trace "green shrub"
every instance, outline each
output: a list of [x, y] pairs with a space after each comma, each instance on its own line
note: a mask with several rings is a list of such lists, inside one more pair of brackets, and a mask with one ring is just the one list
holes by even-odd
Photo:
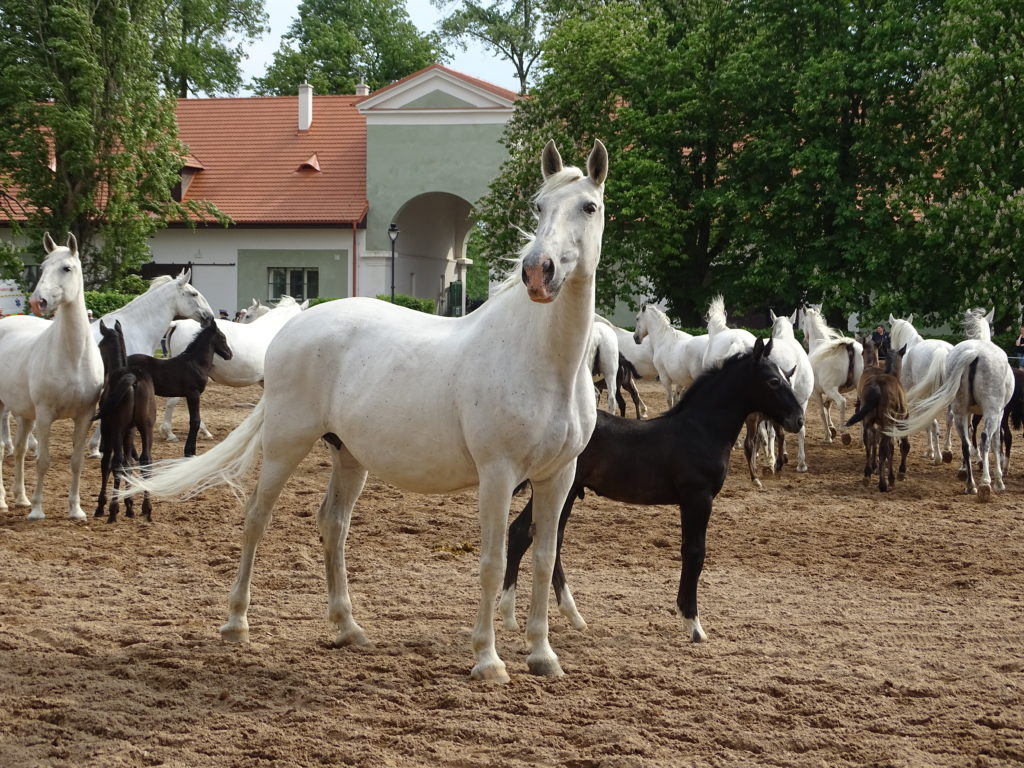
[[[423, 299], [401, 294], [395, 294], [394, 304], [430, 314], [436, 314], [436, 302], [432, 299]], [[390, 302], [390, 295], [382, 294], [375, 297], [383, 301]]]
[[311, 308], [319, 304], [337, 300], [338, 297], [317, 297], [319, 298], [310, 299], [309, 301], [308, 308]]
[[87, 309], [91, 310], [96, 318], [98, 318], [108, 313], [121, 308], [136, 297], [135, 295], [126, 293], [91, 291], [86, 291], [84, 295]]

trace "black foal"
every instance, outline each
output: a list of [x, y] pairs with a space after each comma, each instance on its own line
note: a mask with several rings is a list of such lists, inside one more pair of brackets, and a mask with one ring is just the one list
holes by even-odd
[[128, 359], [129, 365], [145, 370], [152, 379], [156, 395], [163, 397], [182, 397], [186, 399], [189, 412], [189, 429], [184, 448], [184, 456], [195, 456], [197, 436], [201, 421], [200, 414], [200, 396], [205, 391], [214, 354], [220, 355], [224, 360], [231, 360], [232, 353], [223, 333], [211, 317], [202, 327], [200, 331], [181, 354], [168, 359], [161, 359], [142, 354], [131, 355]]
[[[730, 452], [749, 412], [760, 412], [782, 424], [791, 433], [801, 429], [804, 413], [782, 371], [768, 358], [773, 344], [757, 340], [752, 351], [728, 359], [723, 365], [702, 375], [670, 410], [657, 418], [639, 422], [598, 411], [596, 426], [589, 443], [577, 459], [575, 477], [561, 512], [553, 584], [560, 611], [578, 628], [585, 627], [566, 582], [560, 558], [564, 529], [576, 498], [583, 498], [585, 488], [611, 500], [642, 505], [678, 504], [682, 523], [682, 563], [677, 605], [687, 632], [695, 643], [707, 638], [698, 618], [697, 585], [704, 561], [706, 532], [713, 501], [727, 477]], [[500, 608], [506, 627], [515, 627], [515, 587], [521, 560], [531, 542], [532, 499], [510, 527], [506, 571]]]

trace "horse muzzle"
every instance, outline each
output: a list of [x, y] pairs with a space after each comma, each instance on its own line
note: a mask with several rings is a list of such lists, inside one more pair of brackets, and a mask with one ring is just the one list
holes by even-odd
[[555, 268], [553, 260], [549, 257], [535, 257], [524, 260], [522, 268], [522, 279], [527, 288], [528, 296], [532, 301], [540, 303], [548, 303], [554, 300], [558, 292], [558, 288], [552, 285], [554, 276]]
[[787, 418], [783, 421], [783, 427], [787, 432], [796, 433], [802, 429], [804, 425], [804, 418], [802, 414], [798, 414]]
[[33, 315], [42, 316], [46, 313], [48, 307], [48, 303], [46, 299], [33, 294], [28, 301]]

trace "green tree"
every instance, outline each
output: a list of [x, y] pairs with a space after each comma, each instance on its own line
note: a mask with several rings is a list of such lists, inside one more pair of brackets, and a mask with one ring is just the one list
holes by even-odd
[[245, 56], [245, 44], [265, 33], [267, 17], [262, 0], [162, 0], [154, 24], [154, 59], [164, 91], [182, 98], [199, 94], [236, 93], [243, 84], [240, 65]]
[[481, 42], [485, 48], [510, 62], [520, 83], [520, 93], [525, 95], [531, 70], [541, 53], [541, 30], [545, 16], [542, 0], [502, 0], [486, 5], [470, 0], [432, 0], [433, 5], [442, 11], [454, 8], [438, 25], [443, 39], [456, 43], [465, 51], [467, 38]]
[[317, 93], [352, 94], [358, 82], [365, 82], [374, 91], [446, 57], [437, 35], [420, 33], [410, 19], [401, 0], [304, 0], [299, 4], [297, 17], [292, 23], [264, 76], [254, 81], [254, 90], [261, 95], [292, 95], [300, 83], [309, 82]]
[[1005, 0], [954, 0], [947, 2], [937, 38], [940, 51], [933, 66], [921, 78], [920, 86], [931, 121], [927, 127], [931, 144], [922, 171], [907, 182], [908, 197], [918, 214], [926, 248], [905, 266], [904, 279], [909, 282], [912, 305], [940, 311], [945, 318], [957, 317], [956, 311], [979, 305], [996, 309], [996, 330], [1015, 330], [1020, 317], [1024, 280], [1020, 251], [1024, 229], [1024, 87], [1024, 6]]
[[145, 0], [65, 0], [57, 5], [38, 0], [8, 0], [0, 17], [0, 115], [0, 179], [24, 211], [2, 209], [9, 217], [24, 218], [22, 230], [34, 252], [38, 250], [43, 231], [51, 231], [61, 242], [65, 232], [73, 232], [78, 239], [87, 287], [118, 287], [128, 281], [138, 266], [151, 258], [147, 240], [169, 219], [212, 214], [207, 206], [175, 203], [170, 192], [177, 181], [184, 149], [177, 139], [173, 100], [161, 96], [152, 70], [150, 36], [154, 7]]

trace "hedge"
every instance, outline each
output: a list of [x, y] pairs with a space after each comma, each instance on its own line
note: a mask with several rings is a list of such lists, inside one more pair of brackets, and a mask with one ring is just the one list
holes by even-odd
[[136, 297], [136, 295], [114, 292], [86, 291], [84, 296], [87, 309], [91, 310], [96, 318], [121, 308]]
[[[423, 299], [402, 294], [395, 294], [395, 304], [400, 306], [434, 315], [436, 311], [436, 302], [432, 299]], [[310, 308], [319, 304], [330, 301], [334, 301], [338, 297], [323, 297], [310, 300], [309, 304]], [[390, 294], [379, 294], [376, 298], [390, 303]]]

